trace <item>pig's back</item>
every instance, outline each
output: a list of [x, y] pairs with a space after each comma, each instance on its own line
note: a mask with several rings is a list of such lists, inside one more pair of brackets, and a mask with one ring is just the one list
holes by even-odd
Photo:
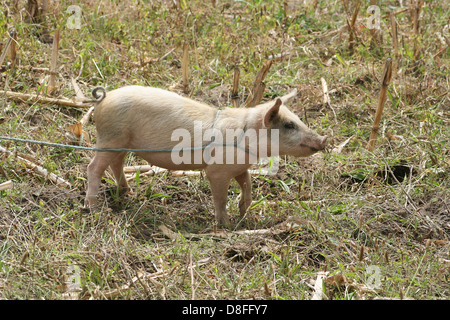
[[190, 109], [201, 109], [203, 112], [215, 109], [207, 105], [181, 96], [176, 93], [159, 88], [136, 86], [127, 86], [106, 93], [106, 97], [95, 109], [96, 113], [101, 113], [105, 108], [109, 112], [113, 111], [122, 113], [127, 111], [138, 112], [138, 111], [155, 113], [164, 112], [162, 113], [184, 111], [189, 113]]
[[135, 145], [138, 140], [140, 144], [144, 143], [149, 147], [157, 148], [168, 145], [172, 132], [177, 129], [184, 128], [191, 129], [194, 120], [204, 121], [204, 125], [212, 124], [217, 109], [181, 96], [173, 92], [157, 88], [137, 86], [127, 86], [106, 93], [106, 97], [94, 108], [94, 120], [96, 124], [98, 135], [98, 142], [105, 144]]

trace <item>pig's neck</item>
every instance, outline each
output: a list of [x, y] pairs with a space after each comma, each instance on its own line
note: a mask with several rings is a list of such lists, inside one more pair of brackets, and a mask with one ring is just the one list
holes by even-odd
[[259, 129], [261, 126], [257, 123], [262, 123], [262, 119], [259, 114], [255, 108], [226, 108], [221, 110], [215, 125], [213, 126], [220, 130], [224, 133], [226, 129], [233, 129], [237, 130], [246, 128]]
[[216, 122], [212, 127], [221, 131], [223, 136], [224, 141], [228, 141], [226, 136], [229, 134], [235, 135], [238, 141], [243, 141], [241, 136], [245, 135], [249, 140], [245, 140], [245, 145], [241, 145], [244, 148], [252, 151], [259, 156], [266, 157], [270, 157], [274, 155], [278, 155], [278, 153], [274, 154], [270, 142], [270, 130], [267, 132], [263, 132], [269, 135], [269, 140], [260, 140], [260, 129], [266, 129], [262, 127], [263, 119], [263, 114], [259, 108], [227, 108], [221, 110]]

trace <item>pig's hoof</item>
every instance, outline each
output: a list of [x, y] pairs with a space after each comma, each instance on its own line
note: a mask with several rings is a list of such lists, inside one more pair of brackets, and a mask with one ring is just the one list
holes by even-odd
[[133, 194], [131, 188], [127, 187], [119, 187], [115, 186], [115, 187], [106, 188], [106, 192], [111, 194], [113, 195], [117, 195], [122, 196], [128, 194]]
[[217, 222], [218, 226], [221, 227], [229, 229], [233, 228], [232, 227], [231, 221], [230, 221], [229, 217], [224, 217], [220, 219]]
[[120, 187], [119, 189], [119, 193], [120, 195], [131, 194], [132, 196], [133, 192], [132, 189], [128, 187]]
[[84, 206], [83, 209], [88, 210], [91, 212], [94, 212], [97, 208], [97, 203], [96, 199], [90, 199], [86, 198], [84, 202]]

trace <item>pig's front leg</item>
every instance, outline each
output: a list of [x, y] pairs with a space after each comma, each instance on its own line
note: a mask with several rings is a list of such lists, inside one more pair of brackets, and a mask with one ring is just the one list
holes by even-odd
[[126, 155], [126, 152], [121, 152], [111, 161], [110, 166], [115, 178], [118, 185], [119, 194], [124, 194], [131, 190], [129, 187], [124, 173], [123, 166], [124, 159]]
[[252, 201], [251, 192], [252, 187], [251, 184], [251, 178], [249, 173], [247, 169], [245, 172], [235, 177], [235, 180], [239, 183], [241, 190], [241, 197], [239, 203], [239, 210], [241, 217], [242, 215], [243, 217], [247, 210], [250, 206]]
[[228, 215], [226, 211], [227, 198], [228, 192], [228, 188], [230, 184], [231, 177], [223, 170], [219, 171], [215, 168], [208, 167], [205, 171], [210, 183], [214, 204], [215, 209], [215, 213], [216, 219], [218, 224], [226, 227], [230, 227], [231, 223]]

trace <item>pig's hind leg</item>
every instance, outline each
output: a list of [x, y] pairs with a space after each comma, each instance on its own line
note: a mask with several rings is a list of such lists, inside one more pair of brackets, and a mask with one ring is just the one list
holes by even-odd
[[88, 164], [87, 173], [88, 187], [86, 196], [85, 201], [85, 208], [95, 209], [97, 205], [97, 196], [102, 176], [107, 167], [116, 160], [120, 153], [114, 152], [96, 152], [95, 156], [89, 165]]

